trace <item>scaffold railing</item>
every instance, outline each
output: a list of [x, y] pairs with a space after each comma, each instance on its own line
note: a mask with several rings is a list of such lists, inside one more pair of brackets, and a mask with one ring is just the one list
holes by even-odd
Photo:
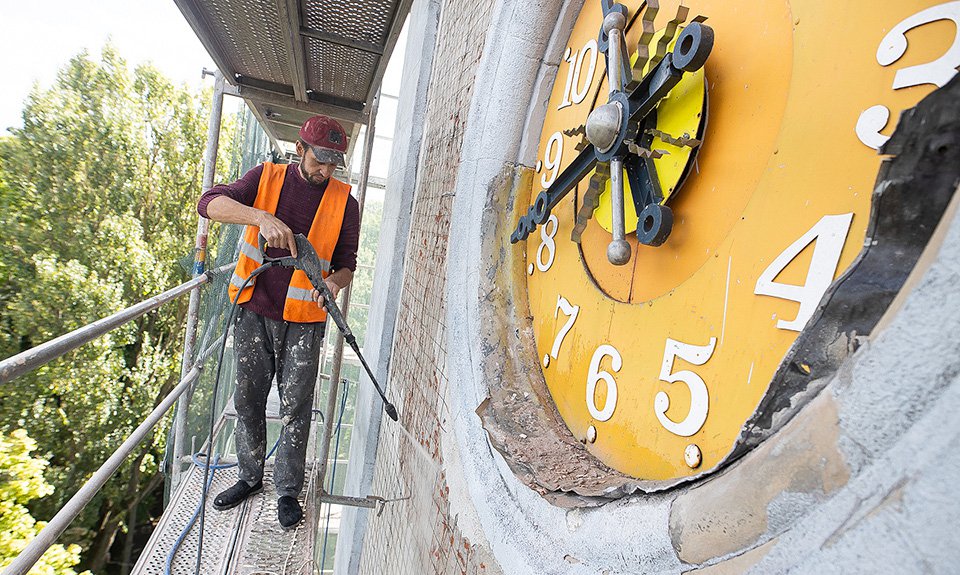
[[[52, 545], [120, 467], [123, 462], [148, 435], [185, 391], [189, 389], [199, 377], [204, 362], [226, 339], [222, 336], [202, 350], [198, 359], [180, 381], [47, 524], [2, 573], [2, 575], [25, 575]], [[0, 383], [6, 384], [17, 377], [34, 370], [80, 346], [97, 338], [187, 293], [192, 293], [234, 268], [235, 262], [208, 271], [178, 286], [114, 314], [51, 340], [0, 362]]]

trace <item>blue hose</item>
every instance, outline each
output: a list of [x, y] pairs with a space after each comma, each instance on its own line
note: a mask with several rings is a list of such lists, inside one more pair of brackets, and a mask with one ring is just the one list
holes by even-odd
[[[181, 532], [166, 558], [164, 569], [164, 575], [171, 575], [172, 562], [178, 549], [196, 522], [204, 502], [201, 500], [198, 504], [196, 509], [190, 520]], [[229, 469], [238, 465], [237, 463], [229, 464], [220, 464], [216, 463], [220, 458], [219, 454], [214, 454], [214, 463], [210, 464], [209, 468], [211, 472], [206, 485], [206, 491], [210, 488], [214, 479], [215, 472], [219, 470]], [[194, 465], [199, 468], [204, 468], [206, 463], [198, 458], [207, 456], [200, 451], [191, 456]], [[280, 441], [279, 437], [270, 451], [266, 456], [265, 460], [273, 456], [278, 448]]]
[[[341, 401], [336, 430], [336, 440], [333, 455], [333, 463], [331, 470], [330, 482], [328, 488], [328, 492], [332, 493], [334, 488], [337, 462], [337, 457], [339, 450], [339, 444], [341, 436], [341, 425], [347, 399], [349, 392], [349, 381], [343, 378], [344, 388], [344, 393]], [[329, 504], [328, 506], [324, 534], [324, 540], [320, 565], [321, 571], [324, 567], [326, 558], [327, 545], [331, 516], [331, 509]]]

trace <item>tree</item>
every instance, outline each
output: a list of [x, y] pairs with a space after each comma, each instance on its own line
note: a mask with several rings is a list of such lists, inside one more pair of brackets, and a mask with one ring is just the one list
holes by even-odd
[[[199, 193], [210, 96], [175, 86], [149, 64], [132, 70], [109, 44], [96, 63], [84, 52], [69, 61], [48, 91], [35, 87], [23, 110], [23, 128], [0, 140], [0, 246], [8, 256], [0, 265], [0, 352], [6, 357], [148, 298], [188, 278], [176, 259], [191, 251], [197, 215], [193, 205]], [[35, 438], [49, 463], [45, 476], [57, 491], [31, 504], [35, 516], [49, 518], [177, 383], [186, 302], [184, 297], [0, 388], [0, 431], [23, 427]], [[162, 481], [159, 469], [166, 430], [161, 426], [132, 456], [73, 525], [69, 535], [84, 548], [82, 565], [100, 573], [105, 567], [114, 538], [123, 529], [128, 530], [128, 550], [139, 509], [156, 501]], [[220, 144], [227, 149], [233, 138], [233, 122], [226, 118]]]
[[[7, 567], [27, 544], [45, 526], [33, 518], [25, 506], [31, 500], [48, 495], [53, 492], [53, 487], [43, 479], [43, 471], [48, 462], [30, 455], [36, 448], [36, 444], [22, 428], [0, 436], [0, 569]], [[80, 547], [76, 545], [58, 545], [51, 546], [29, 573], [48, 575], [77, 575], [72, 567], [80, 561]]]

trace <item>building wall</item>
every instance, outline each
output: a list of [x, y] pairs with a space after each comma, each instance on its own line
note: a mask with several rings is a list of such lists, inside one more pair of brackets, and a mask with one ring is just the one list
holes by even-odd
[[[359, 563], [355, 562], [360, 539], [344, 532], [343, 547], [338, 543], [338, 558], [352, 554], [359, 573], [497, 573], [496, 566], [459, 530], [457, 517], [450, 509], [441, 434], [451, 415], [443, 397], [447, 387], [445, 309], [446, 265], [450, 217], [465, 126], [473, 95], [475, 70], [483, 52], [491, 4], [489, 0], [474, 2], [417, 2], [410, 20], [412, 43], [409, 47], [397, 134], [409, 134], [411, 145], [396, 157], [388, 188], [388, 204], [405, 205], [381, 239], [381, 248], [388, 244], [387, 253], [398, 255], [397, 245], [407, 247], [389, 277], [391, 299], [397, 303], [389, 366], [390, 393], [401, 412], [401, 425], [381, 424], [369, 492], [396, 500], [384, 506], [383, 511], [345, 517], [344, 528], [366, 524]], [[381, 349], [390, 346], [390, 337], [382, 338]], [[347, 561], [340, 560], [337, 569], [341, 572]]]
[[338, 545], [338, 573], [505, 573], [509, 574], [584, 573], [952, 573], [960, 559], [960, 538], [953, 529], [960, 506], [949, 485], [960, 470], [960, 458], [953, 448], [960, 436], [954, 415], [960, 407], [960, 311], [960, 224], [953, 206], [904, 292], [871, 337], [800, 414], [773, 437], [711, 480], [653, 495], [627, 497], [598, 508], [561, 508], [546, 501], [517, 478], [489, 442], [475, 411], [495, 383], [485, 380], [485, 365], [504, 350], [491, 350], [482, 334], [490, 309], [504, 298], [495, 281], [506, 261], [502, 244], [504, 213], [511, 206], [510, 184], [533, 160], [535, 143], [522, 139], [542, 114], [569, 27], [582, 2], [424, 1], [413, 8], [422, 65], [400, 102], [410, 137], [405, 151], [403, 188], [388, 185], [388, 204], [399, 216], [380, 240], [395, 257], [386, 265], [392, 272], [377, 297], [400, 302], [383, 320], [379, 368], [401, 413], [401, 425], [380, 420], [375, 402], [365, 401], [367, 437], [351, 446], [368, 462], [351, 470], [358, 490], [388, 499], [381, 509], [352, 515]]

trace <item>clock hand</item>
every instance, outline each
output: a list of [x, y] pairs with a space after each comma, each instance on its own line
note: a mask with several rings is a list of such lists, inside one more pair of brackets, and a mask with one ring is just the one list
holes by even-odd
[[[611, 190], [612, 239], [608, 245], [607, 252], [608, 261], [615, 265], [625, 265], [630, 259], [632, 250], [629, 243], [625, 240], [623, 169], [623, 155], [618, 155], [611, 158], [609, 163]], [[625, 42], [623, 36], [623, 31], [626, 25], [625, 11], [607, 11], [608, 0], [604, 0], [605, 17], [603, 23], [603, 31], [607, 33], [609, 42], [607, 54], [607, 71], [610, 100], [623, 91], [623, 82]], [[623, 109], [619, 109], [619, 120], [622, 121]], [[590, 123], [588, 118], [588, 129]]]
[[578, 182], [590, 172], [598, 162], [608, 162], [615, 156], [624, 156], [628, 141], [634, 137], [639, 124], [659, 103], [680, 80], [684, 72], [696, 71], [703, 66], [712, 49], [714, 36], [711, 28], [699, 22], [693, 22], [684, 29], [677, 39], [675, 51], [667, 54], [639, 83], [637, 87], [628, 95], [621, 90], [613, 92], [608, 103], [600, 106], [591, 113], [590, 117], [604, 122], [600, 126], [607, 133], [591, 137], [592, 130], [589, 117], [587, 125], [588, 138], [593, 142], [595, 137], [600, 141], [604, 151], [599, 151], [595, 142], [585, 148], [561, 173], [550, 187], [540, 193], [525, 215], [520, 218], [516, 228], [511, 235], [511, 243], [516, 243], [528, 237], [538, 226], [546, 222], [552, 210]]
[[520, 218], [516, 228], [511, 237], [511, 243], [516, 243], [526, 238], [538, 226], [546, 222], [550, 215], [551, 211], [570, 190], [593, 169], [597, 162], [595, 149], [591, 143], [563, 170], [550, 187], [540, 193], [525, 215]]

